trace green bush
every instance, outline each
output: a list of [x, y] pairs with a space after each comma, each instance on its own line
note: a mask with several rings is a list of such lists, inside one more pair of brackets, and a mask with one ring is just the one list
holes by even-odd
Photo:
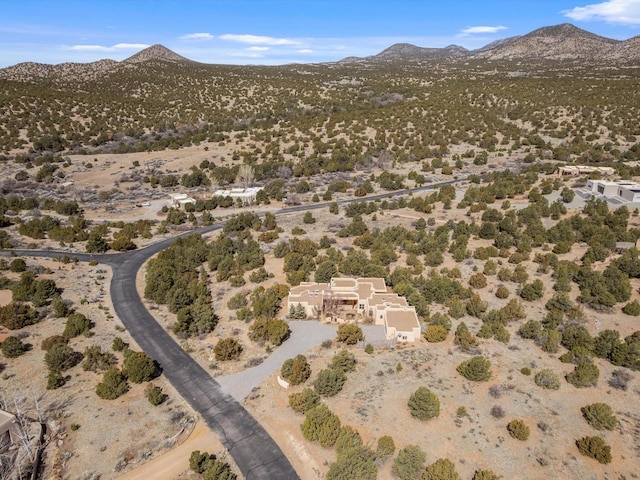
[[217, 361], [224, 361], [237, 360], [240, 356], [242, 352], [242, 346], [236, 339], [232, 338], [225, 338], [218, 341], [214, 348], [214, 354]]
[[119, 351], [117, 352], [124, 351], [129, 345], [120, 337], [115, 337], [112, 343], [112, 349], [115, 351]]
[[624, 313], [631, 316], [640, 316], [640, 303], [634, 300], [634, 301], [627, 303], [622, 309], [623, 313]]
[[13, 301], [8, 304], [0, 307], [0, 324], [10, 330], [20, 329], [30, 325], [36, 324], [39, 320], [37, 311], [28, 304]]
[[356, 361], [355, 357], [352, 353], [348, 351], [343, 349], [333, 357], [328, 367], [332, 369], [338, 370], [346, 374], [346, 373], [354, 371], [356, 367]]
[[618, 425], [618, 420], [610, 406], [605, 403], [595, 403], [582, 407], [581, 410], [583, 416], [590, 426], [598, 430], [612, 430]]
[[364, 335], [361, 328], [355, 324], [341, 324], [337, 330], [337, 341], [344, 343], [348, 345], [355, 345], [359, 341], [364, 340]]
[[386, 435], [379, 438], [377, 444], [376, 454], [378, 458], [385, 459], [388, 457], [392, 456], [396, 448], [395, 443], [392, 437], [388, 435]]
[[23, 343], [18, 337], [8, 336], [0, 345], [0, 349], [6, 358], [17, 358], [25, 353], [30, 350], [30, 345]]
[[602, 464], [609, 464], [612, 460], [611, 449], [602, 438], [598, 437], [584, 436], [586, 437], [581, 438], [576, 441], [576, 445], [580, 453], [585, 456], [593, 458]]
[[447, 336], [447, 331], [445, 327], [441, 325], [428, 325], [425, 330], [424, 337], [429, 343], [437, 343], [441, 342], [445, 340]]
[[473, 477], [472, 476], [472, 480], [498, 480], [502, 477], [497, 476], [493, 471], [489, 470], [476, 470]]
[[558, 390], [560, 387], [560, 380], [558, 376], [550, 369], [543, 369], [534, 376], [534, 382], [539, 386], [546, 389]]
[[246, 307], [248, 303], [247, 298], [247, 294], [244, 292], [240, 292], [229, 299], [227, 303], [228, 309], [232, 310], [236, 310], [242, 307]]
[[498, 298], [503, 299], [508, 298], [508, 297], [510, 293], [507, 287], [503, 286], [499, 286], [496, 290], [495, 295]]
[[422, 476], [422, 480], [460, 480], [460, 476], [455, 469], [455, 465], [448, 459], [442, 459], [442, 458], [427, 466]]
[[511, 420], [507, 426], [507, 429], [510, 435], [514, 438], [522, 441], [526, 441], [530, 435], [530, 428], [521, 420]]
[[160, 370], [156, 362], [144, 352], [137, 352], [129, 350], [126, 353], [122, 369], [122, 373], [132, 382], [137, 384], [152, 380], [160, 374]]
[[301, 413], [305, 413], [312, 408], [320, 404], [320, 397], [316, 391], [310, 388], [305, 388], [300, 392], [289, 395], [289, 406], [294, 410]]
[[464, 377], [469, 380], [478, 382], [483, 381], [487, 381], [491, 376], [491, 362], [483, 357], [481, 356], [476, 356], [469, 360], [463, 362], [457, 367], [457, 371]]
[[76, 337], [80, 335], [87, 335], [93, 326], [93, 322], [90, 321], [87, 317], [82, 314], [78, 313], [73, 313], [67, 317], [65, 328], [62, 334], [63, 338], [70, 339]]
[[60, 335], [54, 335], [44, 339], [41, 344], [41, 349], [45, 351], [49, 351], [51, 347], [56, 344], [62, 344], [66, 345], [69, 341], [62, 336]]
[[522, 367], [520, 371], [521, 371], [522, 374], [527, 376], [531, 375], [531, 369], [528, 367]]
[[162, 392], [162, 388], [151, 383], [146, 386], [145, 390], [145, 394], [147, 399], [152, 406], [157, 406], [163, 403], [166, 399], [166, 395]]
[[260, 344], [269, 343], [272, 345], [279, 346], [288, 338], [290, 332], [288, 324], [283, 320], [276, 318], [261, 318], [254, 320], [249, 329], [249, 337], [251, 340]]
[[82, 359], [82, 354], [73, 350], [72, 348], [65, 344], [56, 343], [46, 353], [44, 357], [45, 363], [50, 370], [60, 372], [67, 370], [77, 365]]
[[314, 387], [317, 393], [323, 396], [334, 396], [339, 393], [342, 389], [346, 380], [346, 376], [342, 371], [329, 368], [330, 369], [324, 369], [319, 372], [314, 382]]
[[108, 369], [117, 363], [115, 355], [109, 352], [103, 352], [99, 345], [94, 345], [86, 348], [83, 354], [84, 358], [82, 365], [83, 370], [96, 372], [109, 370]]
[[573, 371], [566, 375], [566, 380], [577, 388], [582, 388], [596, 386], [599, 376], [599, 370], [595, 364], [589, 362], [578, 363]]
[[473, 335], [464, 322], [461, 322], [456, 329], [454, 340], [454, 344], [460, 346], [461, 350], [468, 351], [478, 346], [478, 342], [477, 338]]
[[377, 480], [376, 454], [368, 447], [359, 445], [350, 448], [339, 450], [336, 462], [330, 464], [329, 469], [325, 477], [328, 480]]
[[311, 376], [311, 368], [305, 356], [300, 354], [293, 358], [285, 360], [281, 368], [281, 374], [284, 379], [292, 385], [298, 385], [306, 381]]
[[308, 441], [318, 441], [324, 447], [331, 447], [336, 443], [340, 430], [341, 425], [338, 417], [332, 413], [326, 405], [321, 404], [305, 412], [305, 419], [301, 427], [303, 434]]
[[368, 343], [365, 347], [364, 351], [368, 354], [373, 354], [374, 350], [374, 348], [372, 344]]
[[416, 480], [424, 468], [426, 460], [426, 455], [418, 446], [410, 445], [400, 449], [392, 467], [392, 472], [394, 476], [401, 480]]
[[27, 267], [26, 262], [21, 258], [15, 258], [10, 262], [9, 267], [10, 271], [16, 273], [21, 272], [25, 272]]
[[436, 394], [435, 394], [425, 387], [420, 387], [409, 397], [408, 405], [411, 415], [421, 420], [426, 420], [437, 417], [440, 412], [440, 403]]
[[112, 367], [104, 374], [102, 382], [98, 383], [96, 387], [96, 394], [103, 399], [112, 400], [117, 398], [125, 393], [129, 390], [125, 375], [116, 367]]

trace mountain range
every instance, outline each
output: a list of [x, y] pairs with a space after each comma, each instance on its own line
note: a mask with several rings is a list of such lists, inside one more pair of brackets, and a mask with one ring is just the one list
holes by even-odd
[[[395, 44], [375, 55], [364, 57], [348, 57], [336, 63], [342, 64], [354, 63], [371, 64], [386, 62], [452, 62], [472, 60], [489, 61], [560, 61], [570, 63], [582, 63], [594, 65], [640, 65], [640, 35], [623, 41], [603, 37], [579, 28], [571, 24], [566, 23], [558, 25], [539, 28], [525, 35], [502, 39], [475, 50], [469, 50], [457, 45], [452, 45], [442, 48], [427, 48], [405, 43]], [[120, 62], [106, 59], [90, 63], [65, 63], [54, 65], [26, 62], [9, 67], [0, 70], [0, 78], [23, 81], [31, 78], [68, 77], [72, 76], [79, 80], [89, 80], [109, 71], [124, 67], [129, 68], [138, 64], [152, 61], [176, 63], [197, 63], [182, 56], [161, 45], [153, 45]]]

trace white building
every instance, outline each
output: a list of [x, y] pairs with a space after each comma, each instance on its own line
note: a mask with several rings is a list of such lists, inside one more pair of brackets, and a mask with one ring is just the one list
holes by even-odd
[[574, 176], [587, 175], [591, 173], [597, 172], [603, 175], [613, 175], [615, 172], [614, 168], [610, 167], [587, 166], [583, 165], [568, 165], [570, 166], [559, 167], [558, 172], [558, 176]]
[[640, 202], [640, 184], [630, 181], [614, 181], [592, 180], [587, 180], [587, 190], [599, 196], [607, 198], [616, 198], [623, 202]]
[[169, 194], [170, 200], [168, 200], [169, 205], [175, 207], [179, 208], [189, 203], [194, 204], [196, 203], [196, 200], [183, 193], [173, 193]]
[[244, 205], [247, 205], [255, 203], [257, 193], [261, 190], [263, 190], [263, 187], [251, 187], [247, 188], [235, 188], [227, 190], [216, 190], [213, 195], [217, 197], [229, 197], [235, 200], [240, 198]]

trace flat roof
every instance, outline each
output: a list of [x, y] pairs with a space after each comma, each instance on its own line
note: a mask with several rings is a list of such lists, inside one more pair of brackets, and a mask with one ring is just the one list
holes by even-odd
[[393, 327], [398, 331], [410, 331], [417, 327], [421, 327], [414, 309], [408, 308], [403, 308], [401, 309], [391, 309], [386, 312], [386, 322], [388, 326]]

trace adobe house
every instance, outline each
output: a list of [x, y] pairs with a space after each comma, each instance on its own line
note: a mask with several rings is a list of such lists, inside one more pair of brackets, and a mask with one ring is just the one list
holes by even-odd
[[363, 321], [367, 319], [372, 319], [376, 325], [384, 325], [387, 339], [396, 339], [403, 342], [413, 342], [420, 338], [421, 332], [421, 327], [414, 307], [408, 305], [405, 298], [393, 293], [386, 285], [383, 278], [332, 278], [329, 283], [304, 282], [297, 286], [291, 288], [288, 298], [287, 311], [292, 308], [303, 308], [307, 317], [320, 318], [330, 322], [341, 323]]

